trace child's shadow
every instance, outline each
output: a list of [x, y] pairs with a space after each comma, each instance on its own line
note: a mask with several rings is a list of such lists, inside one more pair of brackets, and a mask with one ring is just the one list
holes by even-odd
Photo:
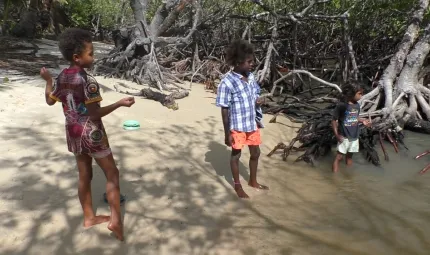
[[[209, 162], [211, 164], [217, 175], [224, 177], [229, 184], [233, 186], [233, 179], [230, 167], [230, 161], [231, 151], [227, 149], [225, 145], [212, 141], [209, 145], [209, 151], [205, 155], [205, 162]], [[239, 172], [243, 179], [247, 182], [249, 179], [249, 174], [245, 165], [239, 160]]]

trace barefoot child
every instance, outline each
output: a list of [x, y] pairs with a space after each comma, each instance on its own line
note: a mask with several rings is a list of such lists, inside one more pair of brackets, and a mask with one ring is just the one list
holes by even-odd
[[332, 168], [333, 172], [338, 172], [339, 164], [345, 154], [346, 158], [346, 163], [348, 166], [352, 165], [352, 154], [359, 151], [359, 122], [369, 127], [370, 123], [368, 120], [359, 118], [360, 106], [358, 102], [361, 98], [363, 94], [363, 90], [359, 83], [353, 82], [348, 82], [343, 88], [344, 101], [338, 104], [334, 111], [332, 123], [332, 127], [337, 140], [338, 141], [337, 154], [334, 160]]
[[[57, 101], [62, 103], [63, 110], [65, 117], [66, 135], [69, 152], [74, 153], [79, 171], [79, 179], [78, 194], [84, 215], [84, 227], [88, 228], [94, 225], [109, 221], [108, 227], [116, 236], [119, 240], [123, 241], [123, 226], [121, 220], [119, 178], [119, 173], [112, 154], [101, 118], [109, 114], [120, 107], [129, 107], [134, 104], [134, 97], [125, 98], [113, 104], [104, 107], [100, 106], [101, 97], [97, 81], [91, 76], [85, 72], [84, 68], [90, 67], [94, 61], [93, 56], [92, 34], [84, 30], [71, 28], [66, 30], [59, 38], [59, 48], [64, 58], [70, 62], [70, 67], [63, 70], [57, 78], [54, 87], [51, 75], [44, 67], [41, 71], [41, 75], [46, 81], [45, 97], [48, 105], [54, 105]], [[93, 174], [92, 163], [93, 157], [104, 172], [107, 179], [106, 190], [111, 212], [110, 216], [95, 215], [92, 205], [91, 182]]]
[[250, 173], [249, 186], [259, 189], [268, 189], [268, 187], [261, 185], [257, 182], [257, 170], [260, 153], [259, 145], [261, 144], [260, 129], [261, 125], [257, 123], [258, 118], [256, 110], [260, 89], [251, 72], [254, 61], [254, 51], [252, 46], [248, 42], [239, 40], [232, 43], [227, 50], [226, 55], [226, 59], [229, 65], [233, 66], [233, 70], [227, 73], [219, 85], [217, 94], [216, 105], [221, 108], [222, 117], [225, 134], [225, 144], [232, 147], [230, 163], [232, 173], [234, 181], [234, 188], [237, 194], [241, 198], [250, 198], [244, 191], [239, 180], [239, 160], [242, 148], [246, 145], [248, 146], [251, 154], [249, 162]]

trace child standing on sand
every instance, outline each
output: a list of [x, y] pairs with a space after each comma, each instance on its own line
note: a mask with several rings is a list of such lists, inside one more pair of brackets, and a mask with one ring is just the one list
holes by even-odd
[[363, 94], [363, 90], [360, 84], [352, 81], [344, 85], [343, 88], [344, 101], [338, 103], [338, 104], [334, 111], [332, 123], [332, 127], [338, 143], [337, 150], [337, 154], [334, 160], [332, 168], [333, 172], [338, 172], [339, 164], [345, 154], [345, 159], [348, 166], [352, 165], [352, 157], [353, 153], [357, 153], [359, 150], [359, 140], [358, 140], [360, 131], [359, 127], [359, 123], [362, 123], [367, 126], [370, 126], [370, 121], [359, 118], [360, 110], [360, 106], [358, 102], [361, 98]]
[[[84, 227], [88, 228], [94, 225], [109, 221], [108, 227], [116, 236], [119, 240], [123, 241], [123, 226], [121, 221], [120, 200], [119, 173], [112, 154], [101, 118], [109, 114], [120, 107], [130, 107], [135, 102], [133, 97], [127, 97], [113, 104], [103, 107], [99, 106], [102, 99], [97, 81], [91, 76], [85, 72], [84, 68], [90, 67], [94, 61], [93, 54], [92, 34], [84, 30], [72, 28], [67, 30], [59, 37], [59, 48], [64, 58], [70, 62], [70, 67], [63, 70], [57, 78], [54, 87], [52, 77], [46, 69], [42, 68], [40, 74], [46, 81], [45, 97], [47, 105], [54, 105], [57, 101], [62, 103], [66, 124], [66, 135], [69, 152], [74, 153], [79, 171], [79, 181], [78, 194], [84, 215]], [[104, 172], [107, 179], [106, 190], [111, 212], [111, 216], [95, 215], [92, 205], [91, 182], [93, 174], [92, 163], [93, 157]]]
[[233, 70], [227, 73], [219, 85], [217, 94], [216, 105], [221, 108], [222, 117], [225, 134], [225, 144], [232, 147], [230, 163], [232, 173], [234, 181], [234, 188], [237, 194], [241, 198], [250, 198], [243, 189], [239, 180], [239, 162], [242, 148], [246, 145], [248, 146], [251, 154], [249, 162], [250, 173], [249, 186], [259, 189], [268, 189], [268, 187], [261, 185], [257, 182], [257, 170], [260, 151], [261, 138], [260, 133], [261, 124], [257, 115], [256, 108], [260, 102], [259, 98], [260, 89], [251, 72], [254, 64], [254, 51], [252, 46], [248, 42], [241, 40], [233, 42], [226, 51], [226, 60], [229, 65], [233, 66]]

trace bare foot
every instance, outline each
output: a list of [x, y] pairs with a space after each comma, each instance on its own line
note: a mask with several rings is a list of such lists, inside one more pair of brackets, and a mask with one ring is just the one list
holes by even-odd
[[108, 225], [108, 229], [114, 233], [116, 238], [120, 241], [124, 241], [123, 231], [123, 227], [122, 224], [115, 224], [111, 223]]
[[269, 190], [269, 187], [268, 187], [264, 185], [262, 185], [256, 182], [254, 183], [249, 182], [248, 185], [254, 188], [262, 190]]
[[89, 228], [95, 225], [100, 224], [106, 222], [108, 222], [110, 220], [110, 216], [98, 215], [100, 216], [96, 216], [93, 218], [89, 219], [85, 219], [83, 224], [85, 228]]
[[248, 199], [249, 197], [245, 192], [242, 187], [241, 184], [236, 184], [235, 183], [234, 188], [239, 198]]

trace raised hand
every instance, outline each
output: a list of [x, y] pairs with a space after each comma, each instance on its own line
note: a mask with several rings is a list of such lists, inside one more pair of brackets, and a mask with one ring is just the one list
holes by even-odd
[[44, 67], [43, 68], [42, 67], [40, 71], [40, 75], [46, 82], [47, 80], [47, 82], [52, 80], [52, 77], [49, 71]]
[[120, 106], [127, 107], [131, 107], [135, 102], [135, 101], [134, 97], [128, 97], [124, 98], [119, 101], [118, 102]]

